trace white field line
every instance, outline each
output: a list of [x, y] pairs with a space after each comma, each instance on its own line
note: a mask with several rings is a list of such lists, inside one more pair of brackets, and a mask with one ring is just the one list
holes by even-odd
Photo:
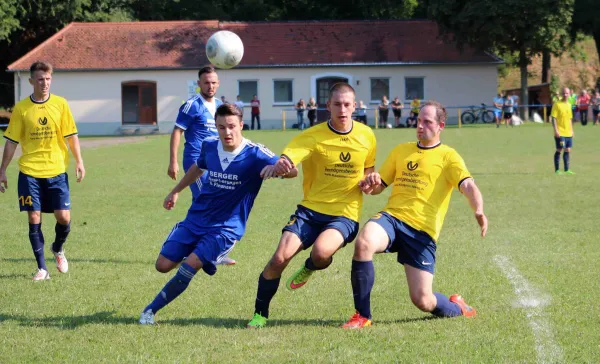
[[556, 343], [551, 325], [543, 309], [551, 303], [551, 296], [542, 293], [530, 284], [530, 282], [521, 275], [516, 268], [507, 257], [498, 255], [493, 258], [495, 262], [514, 287], [517, 299], [514, 303], [515, 307], [524, 309], [530, 326], [532, 328], [536, 344], [538, 362], [545, 363], [554, 363], [563, 361], [563, 356], [561, 347]]

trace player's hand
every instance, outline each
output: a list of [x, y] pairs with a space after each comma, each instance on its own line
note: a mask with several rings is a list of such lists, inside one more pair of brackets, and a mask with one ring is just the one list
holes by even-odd
[[370, 173], [361, 180], [358, 185], [361, 189], [362, 192], [366, 194], [371, 194], [376, 186], [381, 185], [381, 178], [378, 172], [373, 172], [371, 173]]
[[4, 193], [7, 188], [7, 178], [5, 172], [0, 172], [0, 192]]
[[274, 164], [275, 172], [278, 176], [283, 176], [290, 172], [294, 166], [292, 164], [287, 158], [283, 157], [282, 157]]
[[275, 171], [275, 166], [273, 165], [268, 165], [264, 167], [260, 173], [261, 178], [265, 179], [266, 180], [270, 178], [273, 178], [278, 177], [276, 172]]
[[163, 205], [163, 206], [166, 210], [170, 210], [175, 207], [177, 199], [178, 199], [178, 193], [169, 193], [164, 200]]
[[481, 236], [484, 237], [486, 236], [488, 225], [488, 221], [486, 215], [483, 213], [477, 213], [476, 212], [475, 217], [481, 229]]
[[76, 179], [78, 183], [82, 181], [84, 179], [85, 175], [85, 168], [83, 162], [81, 161], [76, 164]]
[[555, 130], [554, 132], [554, 136], [555, 138], [559, 138], [560, 137], [559, 132]]
[[177, 180], [177, 176], [179, 168], [178, 165], [178, 163], [170, 163], [168, 168], [168, 172], [167, 173], [170, 178], [174, 180]]

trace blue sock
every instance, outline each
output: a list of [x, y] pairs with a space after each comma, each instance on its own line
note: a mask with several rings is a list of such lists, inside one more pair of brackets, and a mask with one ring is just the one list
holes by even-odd
[[42, 269], [47, 270], [44, 254], [44, 241], [43, 234], [41, 228], [41, 223], [39, 224], [29, 224], [29, 238], [35, 258], [36, 258], [38, 269]]
[[168, 282], [160, 293], [156, 297], [151, 304], [144, 309], [144, 312], [150, 309], [154, 313], [161, 309], [180, 295], [188, 287], [190, 282], [193, 278], [197, 271], [193, 269], [189, 264], [183, 263], [179, 268], [175, 276]]
[[352, 260], [351, 280], [355, 309], [362, 316], [371, 319], [370, 300], [370, 294], [374, 284], [375, 276], [374, 266], [372, 261], [363, 262], [354, 260]]
[[317, 267], [314, 263], [311, 256], [310, 256], [306, 259], [305, 263], [305, 267], [310, 270], [314, 271], [323, 270], [327, 268], [332, 264], [333, 258], [334, 257], [331, 257], [328, 264], [324, 267]]
[[255, 312], [268, 319], [269, 313], [269, 309], [270, 303], [272, 299], [276, 293], [280, 282], [280, 278], [268, 280], [261, 274], [259, 278], [257, 294], [255, 302]]
[[70, 222], [66, 225], [62, 225], [57, 222], [55, 226], [55, 230], [56, 236], [55, 241], [52, 245], [52, 250], [57, 253], [62, 251], [63, 247], [64, 244], [70, 231]]
[[563, 154], [564, 170], [567, 171], [570, 169], [570, 152], [565, 151]]
[[554, 161], [555, 171], [558, 171], [560, 168], [559, 164], [560, 160], [560, 152], [556, 151], [554, 155]]
[[435, 308], [431, 313], [436, 316], [441, 317], [452, 317], [461, 316], [462, 312], [459, 305], [455, 303], [449, 301], [448, 297], [441, 293], [435, 292], [434, 294], [437, 299], [437, 304]]

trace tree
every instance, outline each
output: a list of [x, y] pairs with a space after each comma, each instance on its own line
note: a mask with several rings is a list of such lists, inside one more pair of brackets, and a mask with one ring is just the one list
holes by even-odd
[[596, 0], [575, 0], [574, 7], [572, 30], [571, 31], [574, 40], [579, 32], [590, 35], [594, 38], [598, 55], [600, 61], [600, 1]]
[[[471, 45], [481, 50], [496, 49], [503, 53], [518, 52], [518, 64], [521, 74], [521, 105], [528, 105], [527, 84], [527, 67], [531, 62], [532, 57], [541, 53], [545, 50], [561, 52], [568, 40], [568, 31], [570, 26], [574, 0], [506, 0], [501, 3], [491, 0], [429, 0], [429, 11], [433, 20], [437, 21], [443, 34], [457, 42], [459, 46]], [[526, 107], [523, 116], [528, 116]], [[507, 12], [513, 15], [507, 17]]]
[[19, 28], [19, 22], [16, 18], [17, 11], [17, 7], [16, 0], [0, 0], [0, 17], [1, 21], [0, 26], [0, 40], [5, 40], [14, 31]]

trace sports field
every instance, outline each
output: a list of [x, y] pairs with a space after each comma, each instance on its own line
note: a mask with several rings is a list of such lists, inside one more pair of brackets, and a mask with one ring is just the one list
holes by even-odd
[[[570, 167], [578, 174], [558, 177], [553, 170], [554, 143], [549, 125], [527, 125], [516, 128], [475, 127], [444, 130], [442, 140], [460, 152], [483, 193], [489, 224], [488, 236], [483, 240], [467, 202], [458, 192], [454, 195], [439, 242], [434, 290], [448, 294], [459, 293], [479, 311], [475, 318], [435, 319], [415, 308], [410, 301], [403, 271], [392, 255], [380, 255], [375, 258], [376, 280], [372, 296], [374, 326], [360, 331], [347, 331], [337, 328], [354, 313], [350, 281], [351, 245], [338, 252], [331, 267], [314, 275], [306, 286], [293, 293], [281, 286], [271, 305], [269, 327], [253, 331], [244, 328], [253, 313], [258, 275], [275, 249], [282, 227], [301, 198], [301, 180], [268, 180], [264, 185], [250, 217], [247, 233], [231, 255], [239, 264], [221, 268], [213, 278], [199, 272], [186, 292], [157, 314], [158, 327], [138, 326], [139, 313], [173, 275], [155, 272], [154, 262], [163, 240], [175, 223], [184, 218], [191, 196], [186, 190], [173, 212], [162, 209], [162, 200], [174, 183], [166, 176], [169, 136], [150, 137], [135, 143], [83, 149], [87, 175], [82, 184], [75, 184], [71, 164], [73, 217], [72, 231], [65, 247], [71, 270], [66, 274], [57, 273], [48, 245], [54, 237], [54, 219], [48, 215], [43, 225], [51, 281], [31, 282], [35, 263], [27, 235], [26, 215], [18, 212], [16, 188], [17, 160], [9, 167], [9, 191], [0, 197], [0, 362], [363, 362], [598, 362], [600, 355], [600, 319], [598, 297], [600, 290], [600, 193], [600, 127], [577, 125]], [[415, 140], [414, 130], [378, 130], [378, 167], [395, 144]], [[246, 132], [245, 136], [278, 152], [296, 132]], [[363, 222], [386, 203], [389, 191], [377, 197], [365, 196]], [[289, 265], [282, 282], [302, 263], [308, 253], [304, 251]]]

